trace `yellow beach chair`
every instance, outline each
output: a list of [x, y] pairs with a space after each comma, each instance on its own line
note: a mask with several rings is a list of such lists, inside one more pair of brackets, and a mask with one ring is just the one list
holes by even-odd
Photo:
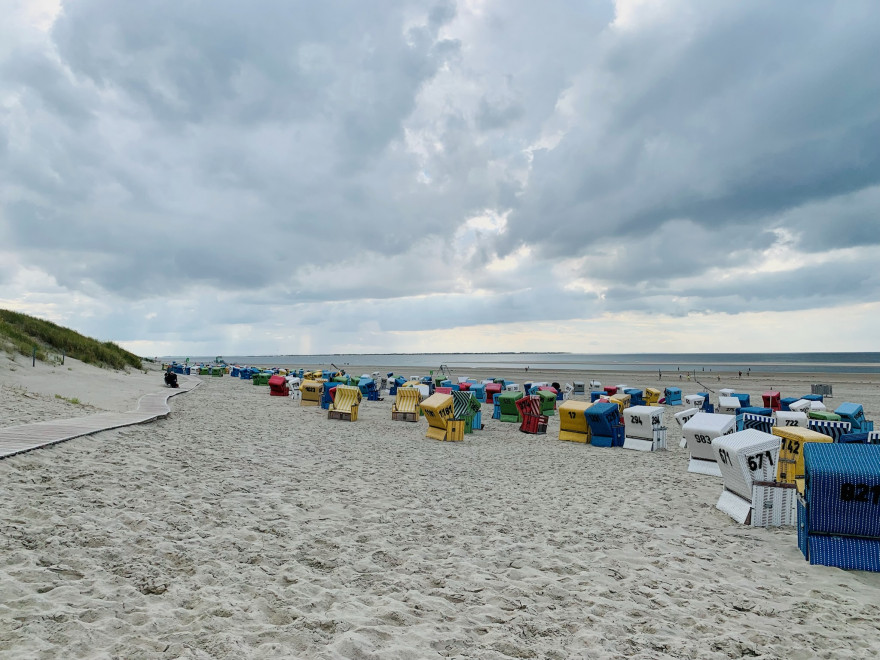
[[392, 406], [392, 421], [402, 421], [417, 422], [419, 417], [419, 406], [421, 402], [421, 393], [416, 387], [401, 387], [397, 389], [396, 399]]
[[336, 392], [334, 401], [330, 405], [328, 412], [328, 419], [337, 419], [349, 421], [356, 421], [358, 416], [358, 409], [362, 396], [358, 387], [343, 385], [335, 386]]

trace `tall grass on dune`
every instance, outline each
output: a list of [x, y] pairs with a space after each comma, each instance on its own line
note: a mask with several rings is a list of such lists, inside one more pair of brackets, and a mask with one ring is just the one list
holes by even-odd
[[103, 342], [87, 337], [75, 331], [41, 319], [9, 310], [0, 309], [0, 335], [19, 352], [29, 357], [37, 346], [37, 358], [43, 361], [47, 360], [49, 352], [61, 353], [86, 363], [120, 369], [130, 366], [138, 369], [142, 368], [141, 358], [123, 349], [115, 343], [109, 341]]

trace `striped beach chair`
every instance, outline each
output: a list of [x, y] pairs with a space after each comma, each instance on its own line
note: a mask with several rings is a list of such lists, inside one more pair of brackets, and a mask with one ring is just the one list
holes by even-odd
[[328, 410], [328, 419], [338, 419], [352, 422], [357, 420], [359, 404], [363, 398], [359, 387], [339, 384], [335, 386], [336, 393], [335, 397]]

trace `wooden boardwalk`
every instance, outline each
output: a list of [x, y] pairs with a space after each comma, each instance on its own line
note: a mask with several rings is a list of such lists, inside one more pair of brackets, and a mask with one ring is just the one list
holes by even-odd
[[179, 375], [180, 387], [176, 389], [166, 388], [159, 392], [145, 395], [139, 398], [137, 410], [120, 413], [102, 413], [83, 417], [34, 423], [0, 428], [0, 459], [42, 447], [59, 443], [78, 437], [116, 428], [153, 421], [170, 413], [170, 408], [167, 402], [170, 397], [189, 391], [201, 384], [201, 379]]

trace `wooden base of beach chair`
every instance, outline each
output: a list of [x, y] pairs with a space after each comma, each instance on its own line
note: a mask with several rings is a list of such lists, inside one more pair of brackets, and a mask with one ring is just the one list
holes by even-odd
[[418, 422], [419, 417], [418, 413], [414, 412], [404, 412], [392, 411], [392, 421]]
[[354, 420], [351, 412], [345, 412], [330, 410], [328, 410], [328, 419], [333, 419], [345, 421], [356, 421], [356, 416]]
[[585, 444], [590, 442], [590, 435], [586, 433], [582, 433], [570, 431], [559, 431], [559, 440]]

